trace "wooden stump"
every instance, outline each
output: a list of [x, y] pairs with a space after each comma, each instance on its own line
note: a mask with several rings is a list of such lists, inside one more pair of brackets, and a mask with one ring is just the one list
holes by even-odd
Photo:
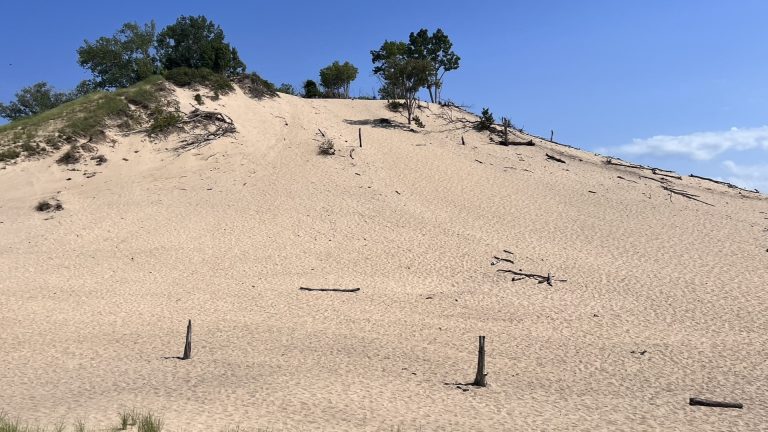
[[479, 336], [478, 360], [477, 365], [477, 370], [475, 379], [472, 385], [481, 387], [485, 387], [487, 385], [486, 378], [487, 374], [485, 371], [485, 336]]
[[182, 360], [186, 360], [191, 359], [192, 351], [192, 329], [191, 318], [188, 323], [186, 334], [186, 340], [183, 354], [181, 358]]
[[359, 147], [362, 148], [362, 135], [361, 128], [359, 128]]

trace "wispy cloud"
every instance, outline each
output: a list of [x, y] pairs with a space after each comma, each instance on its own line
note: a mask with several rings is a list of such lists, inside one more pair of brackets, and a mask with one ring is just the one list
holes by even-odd
[[727, 159], [723, 164], [730, 175], [727, 177], [727, 181], [748, 189], [757, 189], [764, 192], [768, 190], [768, 164], [750, 165], [741, 165]]
[[655, 136], [645, 139], [634, 139], [632, 143], [617, 147], [606, 149], [600, 152], [609, 152], [614, 151], [620, 154], [640, 156], [640, 155], [663, 156], [673, 155], [689, 157], [696, 160], [709, 160], [727, 151], [742, 151], [754, 149], [762, 149], [768, 151], [768, 126], [752, 128], [732, 128], [728, 131], [698, 132], [686, 135], [675, 136], [661, 135]]

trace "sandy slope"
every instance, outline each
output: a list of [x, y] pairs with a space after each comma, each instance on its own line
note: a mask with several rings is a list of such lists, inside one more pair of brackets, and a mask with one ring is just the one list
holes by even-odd
[[[207, 104], [232, 116], [240, 134], [178, 157], [166, 148], [172, 144], [129, 137], [101, 150], [110, 160], [100, 168], [89, 163], [80, 170], [98, 172], [91, 178], [56, 165], [51, 159], [9, 166], [0, 173], [0, 409], [32, 421], [84, 418], [91, 424], [111, 425], [122, 407], [150, 408], [164, 414], [170, 430], [219, 430], [228, 425], [294, 430], [465, 430], [757, 430], [768, 424], [768, 296], [768, 199], [693, 179], [673, 180], [674, 186], [698, 194], [713, 207], [665, 193], [650, 172], [605, 166], [596, 155], [538, 141], [536, 147], [502, 147], [488, 144], [488, 136], [439, 121], [439, 106], [421, 114], [428, 128], [418, 133], [369, 125], [367, 120], [385, 117], [402, 122], [379, 101], [304, 100], [287, 96], [259, 102], [238, 93]], [[478, 335], [487, 335], [489, 387], [464, 391], [448, 384], [472, 381]], [[496, 272], [501, 267], [554, 275], [569, 280], [550, 287]], [[744, 411], [688, 407], [688, 396], [742, 401]], [[39, 199], [58, 195], [66, 209], [50, 218], [31, 209]], [[194, 359], [185, 362], [163, 358], [181, 355], [187, 318], [194, 324]], [[335, 140], [340, 151], [334, 157], [317, 156], [318, 127]], [[298, 286], [363, 288], [357, 294], [300, 292]], [[514, 252], [515, 266], [490, 263], [504, 248]], [[545, 160], [545, 152], [563, 157], [567, 165]], [[182, 106], [189, 107], [192, 93], [181, 91]], [[358, 126], [363, 130], [364, 148], [356, 148]]]

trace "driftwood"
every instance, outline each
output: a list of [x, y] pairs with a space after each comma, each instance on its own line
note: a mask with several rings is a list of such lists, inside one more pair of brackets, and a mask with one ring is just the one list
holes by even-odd
[[669, 186], [663, 185], [661, 188], [673, 194], [679, 195], [692, 200], [714, 207], [714, 205], [706, 202], [699, 199], [698, 200], [699, 196], [688, 192], [683, 190], [673, 188]]
[[350, 148], [349, 157], [352, 159], [354, 159], [353, 153], [355, 149], [356, 148], [352, 148], [351, 150]]
[[355, 292], [360, 291], [360, 288], [318, 288], [300, 287], [299, 290], [308, 291], [331, 292]]
[[359, 133], [359, 146], [361, 149], [363, 145], [362, 144], [362, 134], [361, 129], [360, 127], [358, 131]]
[[[630, 179], [625, 178], [621, 176], [617, 176], [618, 179], [620, 179], [637, 184], [638, 184], [638, 182]], [[657, 179], [653, 179], [651, 180], [655, 180]]]
[[719, 408], [730, 408], [743, 409], [743, 404], [736, 402], [728, 402], [718, 401], [696, 398], [689, 398], [689, 405], [694, 406], [721, 407]]
[[656, 168], [651, 168], [651, 172], [656, 175], [667, 177], [679, 180], [682, 180], [682, 177], [677, 175], [671, 174], [667, 174], [660, 172], [663, 171]]
[[[610, 157], [606, 157], [605, 164], [619, 166], [629, 168], [645, 170], [651, 171], [653, 174], [668, 177], [677, 179], [681, 179], [681, 176], [674, 175], [674, 171], [666, 170], [659, 168], [635, 164], [619, 160], [621, 162], [617, 162], [617, 159]], [[671, 173], [669, 174], [663, 174], [665, 173]]]
[[516, 142], [517, 141], [512, 141], [504, 143], [500, 143], [501, 145], [510, 146], [535, 146], [534, 140], [530, 139], [531, 140]]
[[324, 138], [326, 137], [325, 133], [320, 129], [318, 127], [318, 130], [321, 136]]
[[191, 359], [192, 353], [192, 328], [191, 319], [190, 319], [187, 326], [185, 346], [181, 360], [186, 360]]
[[640, 178], [642, 178], [650, 180], [663, 184], [667, 184], [669, 181], [666, 179], [658, 179], [646, 176], [640, 175]]
[[480, 387], [485, 387], [487, 384], [486, 380], [487, 374], [485, 371], [485, 336], [479, 336], [478, 358], [477, 365], [476, 376], [472, 384], [472, 385]]
[[193, 111], [185, 115], [185, 119], [181, 120], [180, 125], [190, 125], [192, 129], [202, 129], [201, 133], [191, 133], [189, 137], [182, 141], [182, 144], [175, 149], [181, 152], [199, 148], [205, 146], [209, 142], [236, 132], [236, 128], [231, 118], [220, 112], [209, 111], [205, 111], [195, 108]]
[[546, 157], [548, 160], [552, 160], [556, 162], [565, 164], [566, 163], [564, 160], [546, 153]]
[[549, 286], [553, 286], [553, 282], [568, 282], [564, 279], [555, 279], [550, 272], [546, 276], [535, 274], [517, 271], [504, 269], [500, 269], [496, 272], [511, 273], [517, 276], [521, 276], [521, 278], [513, 278], [513, 281], [518, 281], [527, 278], [529, 278], [537, 280], [539, 284], [543, 283], [547, 283]]
[[711, 182], [725, 186], [729, 188], [743, 191], [753, 193], [759, 193], [758, 189], [750, 190], [742, 188], [730, 183], [717, 180], [692, 174], [688, 176], [694, 178]]

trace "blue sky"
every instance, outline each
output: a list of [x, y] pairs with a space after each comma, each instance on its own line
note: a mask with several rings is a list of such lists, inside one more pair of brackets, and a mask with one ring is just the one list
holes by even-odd
[[743, 186], [768, 191], [768, 7], [768, 0], [709, 0], [459, 1], [328, 1], [322, 2], [148, 1], [112, 2], [94, 1], [7, 2], [2, 7], [0, 82], [0, 100], [8, 102], [19, 88], [44, 79], [61, 89], [69, 89], [88, 75], [77, 65], [75, 51], [84, 40], [112, 34], [123, 22], [155, 20], [160, 28], [173, 22], [178, 15], [205, 15], [219, 24], [248, 66], [276, 84], [286, 82], [298, 87], [305, 78], [317, 79], [317, 70], [335, 60], [350, 61], [361, 69], [351, 94], [372, 94], [379, 85], [371, 75], [370, 50], [378, 48], [384, 40], [405, 40], [411, 30], [442, 28], [453, 39], [455, 51], [463, 58], [459, 70], [446, 74], [443, 96], [472, 107], [477, 112], [487, 105], [497, 117], [504, 115], [529, 132], [547, 136], [552, 128], [558, 141], [645, 164], [732, 181]]

